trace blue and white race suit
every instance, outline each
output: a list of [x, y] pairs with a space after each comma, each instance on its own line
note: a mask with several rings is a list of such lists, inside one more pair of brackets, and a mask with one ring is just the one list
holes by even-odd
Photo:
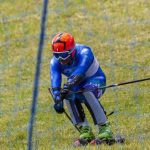
[[[62, 75], [66, 76], [67, 77], [79, 75], [84, 75], [84, 78], [80, 84], [73, 87], [73, 90], [76, 91], [86, 88], [86, 89], [91, 88], [96, 88], [107, 85], [106, 84], [106, 78], [104, 73], [101, 68], [90, 47], [86, 46], [87, 45], [76, 44], [75, 47], [76, 51], [75, 58], [72, 64], [70, 65], [63, 65], [53, 56], [50, 63], [51, 86], [53, 88], [59, 88], [61, 87], [62, 79]], [[65, 100], [71, 116], [72, 120], [74, 124], [78, 124], [84, 121], [85, 117], [85, 114], [82, 106], [81, 103], [84, 103], [90, 112], [92, 117], [95, 124], [103, 124], [107, 122], [107, 119], [104, 110], [102, 106], [98, 100], [103, 94], [105, 90], [95, 90], [93, 91], [85, 92], [81, 93], [71, 94], [68, 95]]]

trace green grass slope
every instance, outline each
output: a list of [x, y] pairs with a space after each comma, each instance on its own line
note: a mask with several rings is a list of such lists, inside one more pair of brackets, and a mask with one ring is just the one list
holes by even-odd
[[[52, 106], [53, 102], [49, 94], [47, 89], [50, 85], [49, 80], [49, 61], [52, 55], [50, 46], [52, 38], [57, 32], [65, 31], [73, 34], [77, 43], [81, 43], [86, 44], [92, 47], [93, 51], [106, 74], [107, 78], [107, 84], [115, 83], [148, 77], [150, 76], [150, 39], [149, 10], [150, 2], [143, 0], [125, 0], [127, 1], [117, 0], [113, 1], [109, 0], [77, 0], [73, 1], [71, 0], [57, 1], [53, 0], [49, 1], [45, 43], [42, 60], [39, 93], [36, 120], [34, 127], [33, 140], [33, 149], [69, 149], [73, 149], [72, 142], [78, 137], [78, 133], [64, 115], [59, 115], [55, 113]], [[32, 102], [32, 93], [36, 61], [36, 57], [38, 46], [41, 14], [43, 1], [35, 1], [31, 0], [21, 1], [6, 0], [0, 2], [0, 82], [0, 149], [26, 149], [27, 145], [27, 133], [31, 102]], [[115, 110], [115, 114], [109, 118], [113, 130], [115, 134], [123, 134], [126, 138], [126, 143], [123, 145], [116, 145], [111, 146], [103, 145], [99, 147], [87, 146], [86, 149], [140, 149], [150, 149], [150, 115], [149, 90], [150, 84], [148, 80], [146, 82], [124, 86], [107, 90], [103, 97], [101, 98], [101, 102], [107, 111]], [[88, 112], [85, 107], [86, 113], [96, 135], [97, 130], [92, 121]], [[75, 149], [85, 149], [84, 147]]]

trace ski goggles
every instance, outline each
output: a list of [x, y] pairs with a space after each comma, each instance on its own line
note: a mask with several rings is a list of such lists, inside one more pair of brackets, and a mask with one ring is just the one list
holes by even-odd
[[70, 58], [70, 56], [75, 49], [74, 48], [70, 50], [65, 52], [60, 52], [62, 53], [58, 52], [53, 53], [54, 57], [58, 59], [59, 60], [63, 60], [61, 61], [66, 60], [69, 58]]

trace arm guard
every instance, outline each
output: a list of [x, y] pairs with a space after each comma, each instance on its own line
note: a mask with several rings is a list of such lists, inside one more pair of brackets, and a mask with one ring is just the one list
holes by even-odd
[[70, 89], [74, 86], [79, 85], [82, 81], [84, 77], [83, 75], [77, 75], [73, 76], [69, 77], [69, 78], [66, 84], [64, 84], [64, 89]]
[[55, 103], [58, 103], [62, 101], [61, 99], [61, 95], [60, 91], [61, 89], [56, 87], [54, 89], [53, 87], [51, 91], [50, 87], [49, 90], [52, 96]]

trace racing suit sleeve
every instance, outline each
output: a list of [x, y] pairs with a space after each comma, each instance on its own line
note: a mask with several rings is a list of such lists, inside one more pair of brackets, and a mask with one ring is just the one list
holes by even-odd
[[50, 63], [50, 71], [51, 85], [52, 88], [61, 88], [61, 80], [62, 82], [61, 69], [60, 64], [53, 58]]
[[61, 72], [61, 68], [59, 62], [53, 58], [52, 59], [50, 63], [50, 70], [51, 84], [51, 89], [53, 90], [51, 90], [53, 98], [55, 103], [60, 102], [61, 98], [61, 92], [60, 94], [61, 88], [61, 83], [62, 79]]
[[53, 58], [50, 63], [50, 74], [51, 80], [52, 94], [51, 92], [54, 102], [55, 102], [54, 106], [53, 106], [56, 112], [60, 114], [64, 112], [64, 108], [63, 104], [64, 105], [62, 100], [61, 97], [61, 92], [60, 94], [61, 86], [61, 82], [62, 78], [61, 73], [61, 69], [59, 63]]

